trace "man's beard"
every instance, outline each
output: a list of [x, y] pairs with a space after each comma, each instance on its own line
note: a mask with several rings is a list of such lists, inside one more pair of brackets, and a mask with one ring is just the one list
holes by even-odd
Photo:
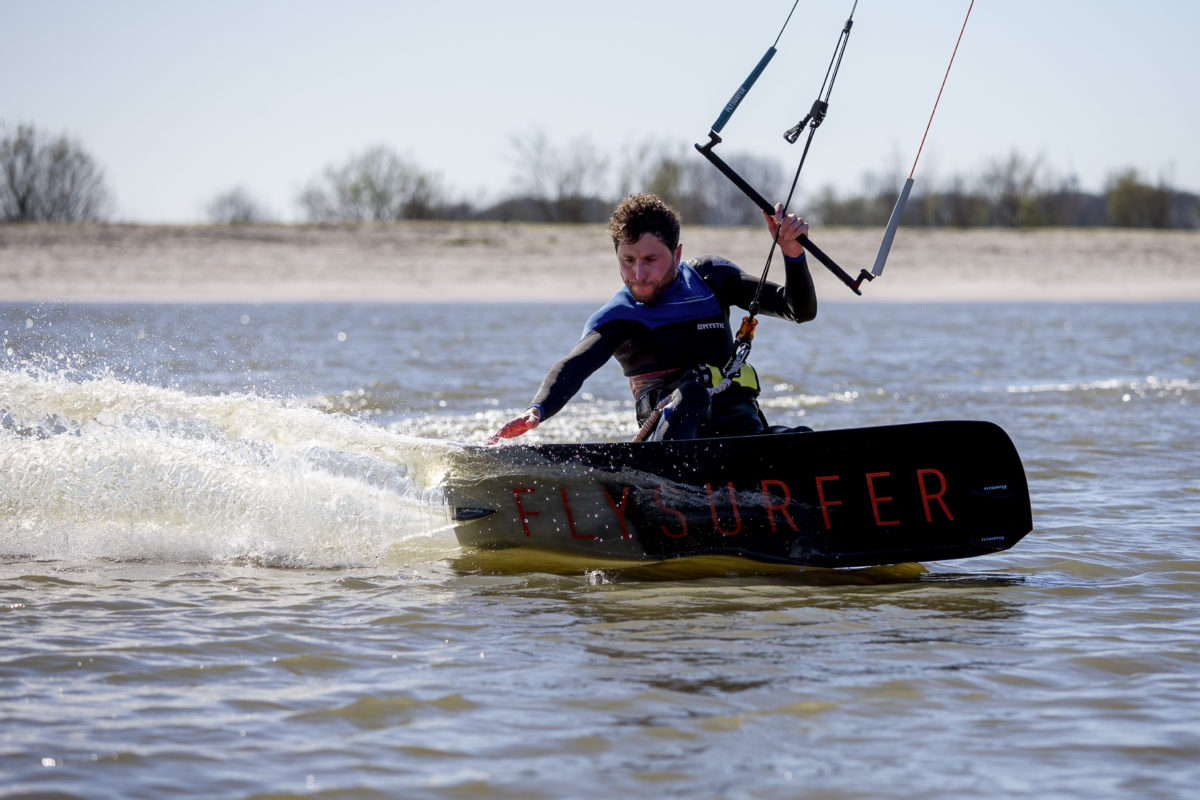
[[[678, 266], [676, 265], [659, 283], [655, 284], [638, 283], [636, 284], [630, 281], [625, 281], [625, 285], [627, 289], [636, 301], [645, 304], [651, 303], [658, 299], [661, 295], [676, 279], [678, 275]], [[635, 291], [635, 286], [642, 291], [649, 289], [650, 293], [648, 297], [640, 297], [637, 291]]]

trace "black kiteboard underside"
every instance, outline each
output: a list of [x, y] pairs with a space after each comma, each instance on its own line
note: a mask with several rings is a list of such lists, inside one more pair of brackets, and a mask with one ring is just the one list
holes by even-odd
[[732, 555], [759, 561], [825, 567], [850, 567], [963, 558], [1009, 549], [1033, 528], [1028, 488], [1021, 460], [1006, 432], [990, 422], [942, 421], [866, 428], [666, 442], [521, 445], [467, 448], [456, 455], [444, 488], [460, 545], [479, 548], [531, 548], [605, 563], [643, 562], [704, 555]]

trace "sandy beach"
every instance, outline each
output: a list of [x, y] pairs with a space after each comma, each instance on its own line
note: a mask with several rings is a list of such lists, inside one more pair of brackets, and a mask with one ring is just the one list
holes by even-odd
[[[618, 287], [615, 259], [603, 225], [553, 225], [482, 222], [404, 222], [396, 224], [211, 226], [9, 224], [0, 226], [0, 300], [91, 302], [450, 301], [603, 300]], [[1200, 300], [1200, 232], [1107, 229], [971, 230], [900, 230], [883, 277], [864, 286], [863, 301], [966, 300]], [[758, 275], [771, 245], [763, 228], [684, 227], [684, 256], [716, 252]], [[852, 275], [873, 263], [882, 231], [872, 229], [814, 228], [810, 238]], [[812, 267], [822, 300], [847, 300], [855, 297], [815, 260]]]

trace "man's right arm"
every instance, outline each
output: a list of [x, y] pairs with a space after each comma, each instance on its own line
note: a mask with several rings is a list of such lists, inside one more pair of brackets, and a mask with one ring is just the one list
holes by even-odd
[[615, 352], [617, 342], [611, 337], [605, 337], [599, 331], [593, 330], [583, 337], [573, 349], [550, 369], [528, 409], [502, 426], [500, 430], [489, 439], [489, 444], [494, 444], [501, 438], [510, 438], [523, 434], [559, 411], [579, 390], [587, 378], [601, 367]]
[[605, 364], [615, 351], [615, 343], [608, 341], [599, 331], [593, 330], [583, 337], [575, 347], [549, 370], [532, 403], [543, 408], [544, 419], [556, 414], [580, 389], [587, 378]]

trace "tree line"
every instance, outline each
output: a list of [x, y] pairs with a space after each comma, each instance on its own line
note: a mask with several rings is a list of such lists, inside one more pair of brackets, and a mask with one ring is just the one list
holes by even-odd
[[[347, 222], [413, 220], [484, 220], [579, 223], [606, 221], [617, 199], [637, 190], [653, 192], [675, 207], [688, 223], [711, 225], [757, 224], [760, 211], [687, 144], [648, 140], [623, 149], [615, 157], [600, 151], [585, 137], [559, 145], [537, 130], [510, 140], [510, 162], [517, 177], [509, 194], [483, 207], [454, 198], [439, 176], [384, 145], [373, 146], [323, 168], [310, 179], [295, 201], [308, 222]], [[1151, 228], [1200, 228], [1200, 196], [1147, 179], [1132, 167], [1112, 171], [1100, 193], [1082, 191], [1073, 177], [1056, 177], [1040, 159], [1029, 159], [1016, 152], [987, 162], [975, 177], [956, 175], [931, 187], [919, 186], [906, 207], [903, 220], [906, 225], [965, 227], [1109, 226]], [[79, 142], [22, 124], [12, 128], [0, 125], [0, 221], [103, 222], [111, 216], [112, 195], [99, 165]], [[886, 223], [904, 180], [896, 171], [864, 175], [860, 192], [844, 194], [829, 186], [805, 198], [805, 216], [822, 225], [879, 226]], [[273, 222], [273, 214], [243, 185], [219, 193], [206, 204], [207, 217], [216, 225]], [[767, 197], [786, 197], [792, 174], [783, 164], [748, 153], [726, 155], [726, 160]]]
[[[1110, 173], [1100, 194], [1081, 190], [1075, 177], [1056, 178], [1039, 159], [1030, 160], [1016, 152], [990, 161], [973, 181], [957, 175], [941, 186], [914, 192], [903, 212], [902, 223], [909, 226], [980, 227], [1104, 226], [1169, 229], [1192, 229], [1200, 227], [1200, 195], [1178, 190], [1161, 181], [1146, 181], [1135, 168], [1129, 167]], [[904, 180], [894, 175], [884, 180], [868, 179], [866, 189], [861, 194], [843, 197], [827, 187], [817, 195], [814, 206], [824, 224], [877, 226], [886, 224]]]

